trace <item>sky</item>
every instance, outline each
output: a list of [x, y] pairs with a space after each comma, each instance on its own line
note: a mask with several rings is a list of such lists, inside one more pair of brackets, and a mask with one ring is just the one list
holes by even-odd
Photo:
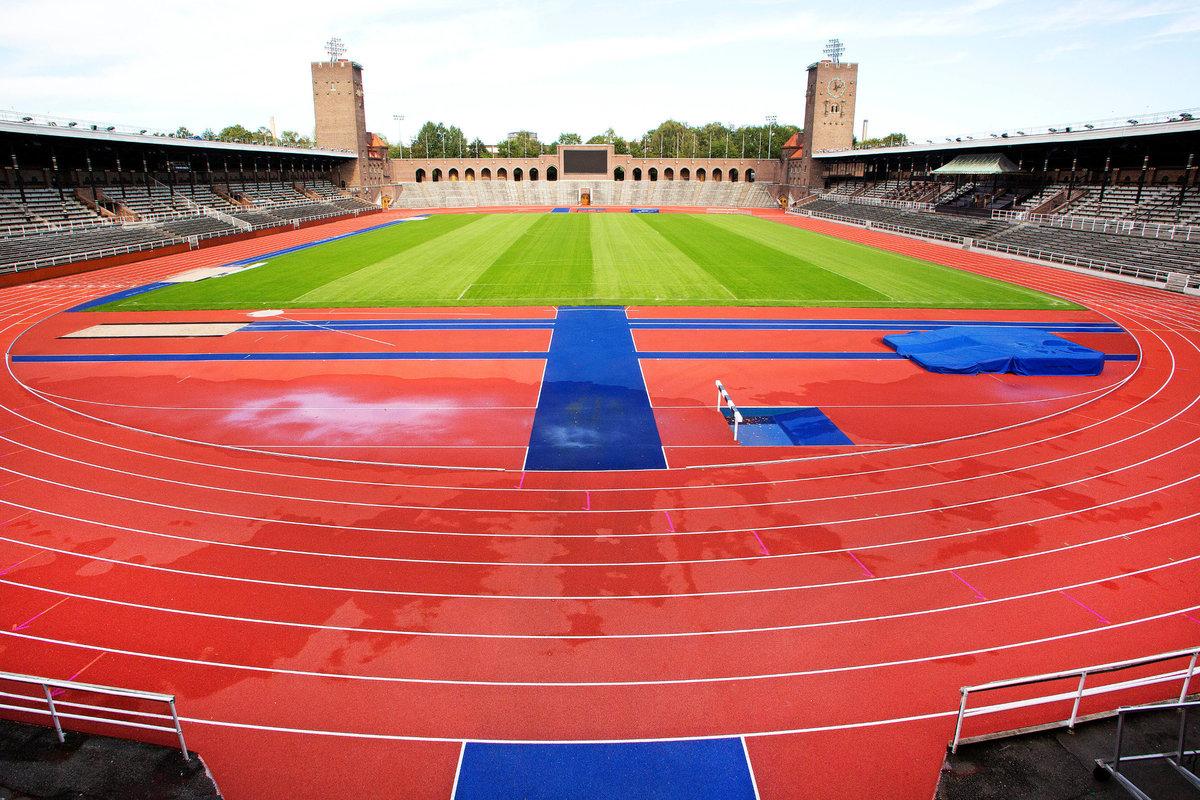
[[871, 136], [899, 130], [916, 139], [1082, 122], [1200, 106], [1200, 4], [1193, 0], [1006, 0], [823, 2], [760, 0], [597, 0], [494, 0], [339, 2], [299, 0], [283, 3], [159, 0], [0, 0], [0, 109], [159, 129], [186, 126], [195, 131], [238, 123], [253, 129], [276, 117], [278, 128], [311, 133], [313, 126], [309, 62], [326, 58], [323, 44], [333, 35], [345, 40], [348, 56], [365, 67], [367, 126], [390, 140], [411, 137], [425, 119], [455, 124], [490, 143], [515, 130], [532, 130], [551, 142], [564, 130], [588, 136], [608, 128], [634, 138], [668, 117], [691, 123], [759, 124], [770, 113], [787, 122], [802, 123], [806, 65], [820, 58], [825, 40], [838, 36], [846, 46], [844, 60], [860, 63], [857, 130], [867, 117]]

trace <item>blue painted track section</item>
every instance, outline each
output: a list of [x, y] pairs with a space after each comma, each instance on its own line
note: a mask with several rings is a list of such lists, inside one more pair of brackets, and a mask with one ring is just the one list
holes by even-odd
[[75, 312], [84, 311], [95, 307], [152, 291], [171, 284], [167, 282], [155, 282], [99, 297], [68, 309], [68, 312]]
[[640, 743], [491, 744], [467, 742], [454, 795], [456, 800], [671, 800], [755, 800], [754, 783], [740, 738]]
[[886, 319], [864, 320], [818, 319], [661, 319], [637, 318], [630, 321], [631, 328], [696, 330], [719, 329], [743, 330], [924, 330], [936, 328], [985, 325], [995, 327], [1016, 327], [1058, 332], [1121, 333], [1124, 329], [1114, 323], [1096, 322], [1049, 322], [938, 320], [896, 320]]
[[[743, 445], [754, 446], [838, 446], [855, 444], [817, 407], [747, 407], [739, 409], [747, 421], [741, 426], [739, 439]], [[732, 426], [732, 411], [723, 407], [722, 412]]]
[[666, 469], [661, 442], [624, 308], [617, 307], [562, 307], [559, 314], [551, 342], [543, 384], [533, 423], [525, 467], [533, 471]]

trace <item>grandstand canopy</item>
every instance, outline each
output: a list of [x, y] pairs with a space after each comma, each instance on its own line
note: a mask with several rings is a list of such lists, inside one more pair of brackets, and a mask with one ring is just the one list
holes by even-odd
[[1016, 173], [1021, 171], [1009, 158], [999, 153], [980, 154], [958, 155], [944, 165], [933, 170], [933, 174], [944, 175], [992, 175]]

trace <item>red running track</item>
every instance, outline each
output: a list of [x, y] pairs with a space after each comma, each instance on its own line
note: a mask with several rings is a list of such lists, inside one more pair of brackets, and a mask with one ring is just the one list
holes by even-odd
[[[391, 375], [372, 365], [34, 364], [8, 362], [0, 391], [0, 669], [177, 693], [188, 736], [230, 798], [362, 796], [448, 797], [462, 740], [594, 740], [745, 735], [761, 797], [931, 796], [961, 685], [1192, 646], [1200, 639], [1197, 462], [1200, 305], [1176, 295], [845, 226], [775, 215], [781, 222], [1052, 291], [1088, 306], [1068, 319], [1114, 319], [1130, 333], [1093, 344], [1141, 356], [1089, 381], [923, 376], [894, 361], [830, 370], [825, 363], [645, 361], [645, 375], [672, 470], [640, 473], [520, 473], [519, 465], [540, 383], [539, 361], [404, 362], [402, 378], [422, 413], [437, 413], [438, 438], [403, 446], [426, 429], [401, 423], [366, 441], [338, 421], [345, 397], [319, 399], [332, 387], [392, 418]], [[59, 313], [88, 297], [380, 222], [371, 217], [0, 291], [4, 349], [44, 351], [81, 316]], [[715, 372], [743, 404], [820, 404], [862, 447], [770, 450], [734, 447], [708, 407]], [[737, 332], [728, 350], [874, 348], [879, 333]], [[458, 337], [473, 349], [544, 351], [545, 330]], [[639, 349], [711, 349], [708, 332], [637, 331]], [[230, 422], [229, 408], [288, 390], [293, 427], [275, 431], [276, 406]], [[293, 333], [254, 347], [329, 350], [335, 334]], [[413, 351], [438, 347], [426, 332], [367, 333]], [[762, 315], [886, 317], [897, 312], [769, 309]], [[631, 309], [630, 316], [754, 314], [750, 311]], [[232, 343], [164, 341], [154, 350], [234, 348]]]

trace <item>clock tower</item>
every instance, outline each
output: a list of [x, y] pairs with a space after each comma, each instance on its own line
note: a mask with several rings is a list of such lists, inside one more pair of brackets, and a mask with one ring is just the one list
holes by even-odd
[[858, 64], [841, 62], [840, 58], [845, 48], [834, 38], [825, 48], [826, 59], [812, 64], [807, 68], [807, 90], [803, 131], [801, 140], [804, 156], [799, 183], [812, 188], [819, 188], [823, 181], [823, 176], [810, 156], [824, 150], [851, 149], [853, 142]]

